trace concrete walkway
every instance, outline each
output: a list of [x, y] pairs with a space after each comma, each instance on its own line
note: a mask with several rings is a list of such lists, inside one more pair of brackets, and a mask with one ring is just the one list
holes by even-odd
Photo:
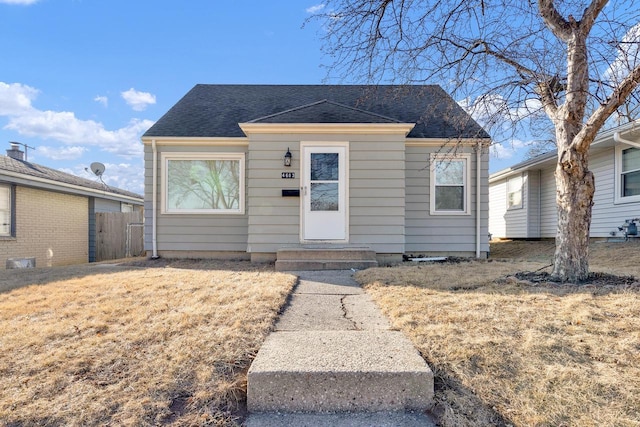
[[392, 330], [389, 323], [369, 297], [352, 278], [352, 271], [325, 271], [295, 272], [300, 278], [288, 306], [261, 348], [248, 373], [247, 403], [250, 414], [245, 425], [249, 427], [299, 426], [435, 426], [425, 412], [431, 407], [433, 399], [433, 374], [410, 342], [401, 332]]

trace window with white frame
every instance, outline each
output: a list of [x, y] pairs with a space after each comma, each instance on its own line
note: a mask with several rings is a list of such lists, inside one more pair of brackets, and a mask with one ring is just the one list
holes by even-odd
[[455, 155], [445, 155], [431, 154], [430, 180], [431, 184], [430, 207], [430, 213], [434, 215], [469, 214], [469, 170], [470, 156], [465, 154]]
[[244, 153], [163, 153], [163, 172], [164, 176], [163, 213], [227, 214], [244, 214], [244, 180], [245, 157]]
[[630, 147], [616, 146], [616, 193], [615, 202], [635, 202], [640, 201], [640, 148]]
[[508, 209], [515, 209], [522, 208], [523, 182], [522, 175], [517, 175], [507, 179], [507, 205]]
[[11, 186], [7, 185], [0, 185], [0, 235], [5, 237], [12, 236], [12, 191]]

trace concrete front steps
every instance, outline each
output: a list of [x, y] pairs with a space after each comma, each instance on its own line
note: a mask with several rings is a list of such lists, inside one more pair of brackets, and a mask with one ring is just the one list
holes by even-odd
[[277, 251], [277, 256], [275, 267], [277, 271], [304, 271], [331, 270], [365, 269], [371, 267], [377, 267], [378, 263], [376, 257], [376, 252], [369, 247], [347, 246], [310, 246], [309, 245], [292, 248], [284, 248]]
[[400, 331], [285, 331], [273, 333], [267, 338], [249, 371], [248, 408], [249, 412], [296, 412], [317, 413], [350, 412], [403, 411], [426, 411], [433, 402], [433, 374], [409, 341]]

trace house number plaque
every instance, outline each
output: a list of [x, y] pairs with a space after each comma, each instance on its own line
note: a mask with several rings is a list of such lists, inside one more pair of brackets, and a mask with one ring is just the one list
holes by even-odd
[[295, 172], [282, 172], [281, 174], [281, 178], [284, 179], [294, 179], [295, 177]]

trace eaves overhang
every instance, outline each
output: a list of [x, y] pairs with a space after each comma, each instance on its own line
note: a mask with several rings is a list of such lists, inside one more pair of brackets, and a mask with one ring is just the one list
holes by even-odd
[[142, 197], [138, 198], [114, 193], [104, 190], [93, 189], [85, 187], [44, 178], [36, 177], [6, 170], [0, 170], [0, 182], [16, 184], [28, 187], [36, 188], [90, 197], [99, 197], [105, 199], [142, 205], [144, 201]]

